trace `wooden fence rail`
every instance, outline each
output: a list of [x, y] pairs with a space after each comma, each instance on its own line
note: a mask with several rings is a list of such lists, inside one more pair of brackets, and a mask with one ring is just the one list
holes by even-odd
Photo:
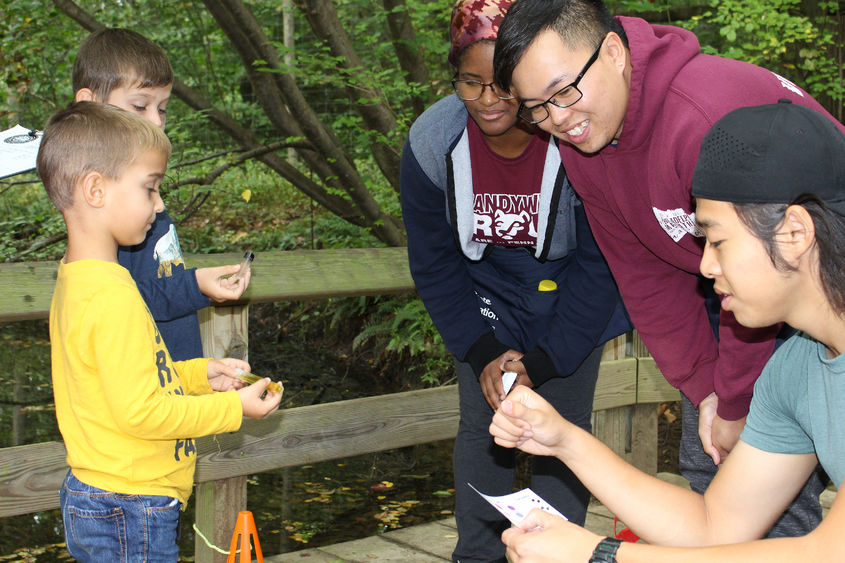
[[[198, 527], [217, 545], [228, 546], [237, 512], [246, 509], [246, 478], [250, 474], [452, 438], [457, 431], [458, 411], [457, 387], [448, 386], [282, 410], [262, 420], [245, 419], [241, 431], [198, 439], [195, 504]], [[248, 303], [413, 292], [405, 249], [383, 248], [259, 253], [253, 264], [253, 279], [241, 302], [207, 309], [200, 314], [206, 355], [221, 357], [234, 338], [248, 343], [247, 311]], [[607, 344], [594, 400], [594, 432], [620, 454], [645, 471], [656, 471], [656, 428], [654, 403], [678, 399], [678, 394], [665, 381], [633, 335], [626, 335]], [[0, 518], [58, 508], [58, 489], [67, 470], [64, 445], [59, 441], [0, 449]], [[54, 262], [0, 264], [0, 322], [47, 317], [57, 266]], [[198, 267], [238, 262], [236, 254], [188, 255], [187, 262]], [[195, 550], [196, 562], [220, 562], [226, 559], [198, 541]]]

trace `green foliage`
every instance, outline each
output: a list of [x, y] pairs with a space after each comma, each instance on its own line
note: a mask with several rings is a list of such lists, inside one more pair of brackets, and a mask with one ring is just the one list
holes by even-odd
[[[36, 175], [32, 174], [11, 178], [6, 186], [0, 180], [0, 245], [0, 262], [8, 262], [57, 259], [64, 253], [65, 247], [63, 236], [65, 229], [63, 219], [47, 197], [40, 181], [25, 179]], [[62, 239], [56, 244], [47, 245], [46, 242], [55, 238]]]
[[[428, 385], [440, 385], [449, 382], [454, 374], [452, 358], [446, 349], [441, 337], [420, 299], [415, 296], [360, 298], [351, 308], [357, 315], [366, 314], [368, 319], [362, 329], [353, 340], [353, 349], [366, 345], [372, 348], [373, 356], [386, 359], [392, 356], [395, 364], [401, 365], [411, 359], [418, 359], [411, 369], [417, 374], [422, 382]], [[339, 309], [335, 318], [340, 318], [345, 313]]]
[[829, 100], [840, 105], [845, 99], [845, 87], [841, 78], [844, 66], [836, 60], [837, 36], [836, 26], [840, 8], [837, 2], [818, 2], [818, 14], [807, 14], [801, 0], [710, 0], [711, 9], [683, 24], [700, 36], [704, 52], [741, 60], [772, 70], [795, 82], [821, 101]]
[[[72, 60], [67, 57], [67, 52], [73, 52], [86, 33], [74, 25], [45, 27], [43, 21], [57, 21], [61, 16], [51, 4], [37, 0], [16, 0], [0, 4], [0, 75], [0, 125], [4, 129], [17, 123], [34, 128], [42, 128], [48, 114], [71, 100], [70, 80]], [[57, 81], [56, 77], [68, 77]]]

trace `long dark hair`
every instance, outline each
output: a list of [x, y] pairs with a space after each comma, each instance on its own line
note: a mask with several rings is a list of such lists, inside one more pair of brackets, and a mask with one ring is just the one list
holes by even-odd
[[845, 314], [845, 217], [830, 209], [821, 199], [811, 194], [804, 194], [795, 199], [791, 204], [764, 204], [736, 203], [732, 204], [738, 216], [751, 232], [761, 240], [775, 267], [782, 271], [794, 271], [795, 267], [788, 263], [780, 253], [776, 239], [776, 233], [785, 218], [786, 209], [791, 205], [800, 205], [808, 212], [814, 222], [815, 234], [815, 242], [819, 259], [819, 275], [824, 292], [834, 311], [840, 314]]

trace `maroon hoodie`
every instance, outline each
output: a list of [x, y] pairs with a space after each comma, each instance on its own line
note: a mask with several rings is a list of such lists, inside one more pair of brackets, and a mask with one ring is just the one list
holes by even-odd
[[731, 421], [747, 415], [753, 385], [772, 352], [778, 327], [751, 329], [740, 326], [730, 312], [721, 311], [718, 343], [709, 324], [698, 280], [703, 241], [696, 228], [691, 187], [693, 171], [704, 135], [719, 118], [737, 107], [774, 103], [783, 97], [828, 114], [806, 92], [771, 71], [747, 63], [702, 54], [695, 34], [677, 27], [652, 25], [638, 18], [619, 17], [628, 37], [632, 66], [630, 100], [619, 142], [589, 156], [562, 142], [561, 155], [570, 180], [582, 199], [595, 237], [612, 270], [632, 320], [668, 382], [683, 391], [696, 405], [714, 390], [719, 398], [718, 415]]

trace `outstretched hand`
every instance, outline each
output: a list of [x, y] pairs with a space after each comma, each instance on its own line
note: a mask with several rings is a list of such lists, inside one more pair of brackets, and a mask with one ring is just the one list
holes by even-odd
[[208, 297], [216, 302], [231, 301], [239, 299], [247, 288], [251, 278], [251, 269], [247, 269], [246, 274], [241, 278], [235, 281], [234, 276], [241, 267], [237, 264], [216, 267], [198, 268], [195, 272], [197, 283], [201, 292]]
[[533, 509], [519, 524], [504, 531], [502, 535], [502, 541], [506, 545], [508, 558], [513, 563], [539, 563], [565, 561], [586, 561], [590, 559], [593, 550], [601, 539], [601, 537], [560, 517], [538, 509]]
[[556, 455], [557, 448], [563, 443], [568, 427], [577, 428], [563, 419], [551, 405], [537, 393], [526, 387], [520, 385], [513, 389], [494, 414], [489, 430], [495, 441], [500, 446], [519, 449], [533, 455]]

